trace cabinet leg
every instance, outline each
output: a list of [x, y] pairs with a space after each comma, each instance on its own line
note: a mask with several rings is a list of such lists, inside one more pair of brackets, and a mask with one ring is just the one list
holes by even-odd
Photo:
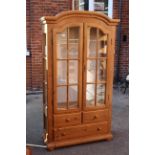
[[51, 151], [55, 149], [51, 147], [46, 149], [49, 151]]
[[112, 139], [112, 137], [110, 137], [105, 140], [107, 141], [111, 141]]
[[112, 134], [111, 134], [104, 140], [109, 141], [111, 141], [113, 138]]
[[55, 148], [53, 144], [51, 143], [50, 142], [47, 146], [47, 150], [50, 151], [54, 150]]

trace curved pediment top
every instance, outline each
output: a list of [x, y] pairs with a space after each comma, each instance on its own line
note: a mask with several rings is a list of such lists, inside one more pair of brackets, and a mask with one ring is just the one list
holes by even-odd
[[40, 19], [43, 24], [53, 23], [57, 23], [58, 20], [62, 20], [68, 18], [83, 17], [90, 18], [94, 18], [99, 19], [106, 23], [107, 24], [112, 26], [115, 25], [119, 25], [117, 24], [121, 21], [118, 19], [112, 19], [107, 16], [107, 15], [99, 13], [92, 11], [64, 11], [60, 13], [55, 16], [44, 16], [40, 18], [42, 19]]

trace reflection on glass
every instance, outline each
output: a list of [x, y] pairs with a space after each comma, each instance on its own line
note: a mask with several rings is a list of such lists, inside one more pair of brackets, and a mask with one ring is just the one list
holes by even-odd
[[57, 75], [58, 73], [57, 79], [57, 83], [60, 84], [66, 84], [67, 80], [67, 62], [65, 61], [57, 61], [57, 73], [58, 71]]
[[59, 59], [63, 59], [67, 58], [67, 44], [58, 44], [57, 47], [57, 52], [58, 50], [57, 55], [58, 60]]
[[78, 83], [78, 61], [76, 60], [69, 60], [69, 82], [70, 84], [77, 83]]
[[97, 41], [97, 29], [92, 27], [90, 28], [88, 28], [88, 51], [87, 56], [90, 57], [96, 57], [96, 53]]
[[96, 60], [87, 60], [87, 82], [94, 82], [95, 81], [96, 73]]
[[79, 39], [79, 27], [70, 27], [69, 30], [69, 40], [72, 40]]
[[61, 86], [63, 87], [57, 87], [57, 95], [58, 109], [66, 109], [67, 107], [67, 87], [65, 86]]
[[97, 92], [96, 101], [98, 106], [103, 105], [104, 104], [105, 96], [105, 84], [98, 84], [97, 87]]
[[86, 105], [87, 107], [92, 106], [96, 105], [95, 104], [95, 84], [87, 84], [86, 89]]
[[69, 54], [68, 52], [69, 58], [78, 58], [79, 44], [78, 43], [74, 44], [73, 43], [69, 43]]
[[96, 47], [96, 43], [98, 42], [94, 41], [89, 41], [89, 48], [88, 53], [88, 57], [96, 57], [96, 49], [97, 51]]
[[[84, 5], [80, 5], [79, 7], [79, 11], [83, 11], [84, 9]], [[76, 6], [75, 5], [75, 7], [76, 7]]]
[[99, 46], [98, 55], [99, 57], [103, 57], [107, 55], [107, 34], [104, 34], [100, 29], [99, 32]]
[[69, 45], [69, 54], [68, 52], [69, 58], [78, 58], [79, 44], [79, 27], [70, 27], [69, 30], [69, 41], [68, 39], [69, 43], [68, 47]]
[[58, 35], [58, 39], [57, 42], [58, 40], [57, 45], [57, 58], [62, 59], [63, 58], [67, 58], [67, 30], [66, 28], [63, 32], [59, 33], [58, 33], [57, 37]]
[[98, 81], [105, 81], [106, 79], [106, 60], [100, 60], [99, 58], [98, 63], [98, 67], [97, 72], [98, 76], [96, 77], [98, 77]]
[[67, 29], [66, 29], [62, 32], [58, 33], [58, 44], [66, 44], [67, 42]]
[[78, 101], [78, 87], [76, 86], [69, 86], [69, 108], [77, 108], [78, 104], [77, 105]]
[[107, 47], [104, 42], [105, 41], [100, 41], [99, 44], [98, 57], [105, 57], [107, 54]]
[[90, 40], [97, 40], [97, 28], [93, 27], [91, 27], [90, 30]]

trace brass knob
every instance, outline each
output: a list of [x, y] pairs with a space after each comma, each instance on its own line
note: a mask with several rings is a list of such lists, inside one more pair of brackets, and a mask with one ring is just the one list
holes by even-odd
[[66, 118], [66, 122], [70, 122], [70, 119]]
[[97, 131], [101, 131], [102, 128], [98, 127], [97, 130]]
[[97, 119], [99, 117], [96, 115], [92, 118]]

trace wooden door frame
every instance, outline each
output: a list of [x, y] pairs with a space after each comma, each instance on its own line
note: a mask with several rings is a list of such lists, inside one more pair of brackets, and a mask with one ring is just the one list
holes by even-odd
[[[80, 39], [81, 38], [83, 38], [83, 25], [82, 21], [81, 23], [76, 22], [78, 23], [74, 23], [64, 24], [63, 27], [61, 23], [61, 25], [56, 27], [57, 28], [53, 28], [53, 46], [54, 44], [53, 49], [53, 74], [54, 72], [53, 77], [54, 75], [53, 82], [53, 88], [54, 92], [53, 95], [54, 101], [53, 99], [54, 113], [57, 114], [67, 113], [74, 112], [79, 112], [81, 111], [82, 103], [82, 94], [81, 90], [82, 84], [82, 75], [81, 77], [82, 71], [82, 57], [83, 43], [82, 39]], [[79, 49], [78, 72], [78, 103], [79, 107], [77, 109], [73, 109], [59, 110], [57, 108], [57, 94], [56, 89], [57, 91], [56, 87], [57, 77], [57, 59], [56, 61], [57, 54], [57, 50], [56, 46], [57, 42], [56, 36], [58, 32], [62, 32], [65, 29], [70, 27], [78, 27], [80, 28], [79, 44]], [[67, 85], [68, 87], [68, 84]]]
[[[109, 52], [110, 53], [111, 52], [112, 52], [110, 47], [111, 45], [111, 39], [112, 33], [111, 35], [111, 30], [109, 27], [108, 29], [105, 27], [96, 23], [86, 22], [88, 23], [84, 23], [84, 52], [85, 50], [84, 54], [83, 63], [84, 68], [83, 81], [83, 97], [82, 95], [83, 99], [82, 98], [83, 102], [83, 111], [88, 111], [104, 109], [108, 107], [108, 97], [109, 99], [108, 95], [109, 81], [109, 64], [111, 63], [110, 58], [111, 60]], [[88, 48], [87, 50], [88, 44], [88, 39], [87, 28], [90, 27], [94, 27], [101, 30], [102, 32], [107, 34], [108, 36], [107, 47], [108, 47], [107, 51], [106, 66], [106, 81], [105, 88], [106, 86], [105, 93], [106, 93], [105, 96], [105, 104], [102, 106], [86, 107], [86, 75], [87, 69], [86, 71], [87, 65], [87, 56]]]

